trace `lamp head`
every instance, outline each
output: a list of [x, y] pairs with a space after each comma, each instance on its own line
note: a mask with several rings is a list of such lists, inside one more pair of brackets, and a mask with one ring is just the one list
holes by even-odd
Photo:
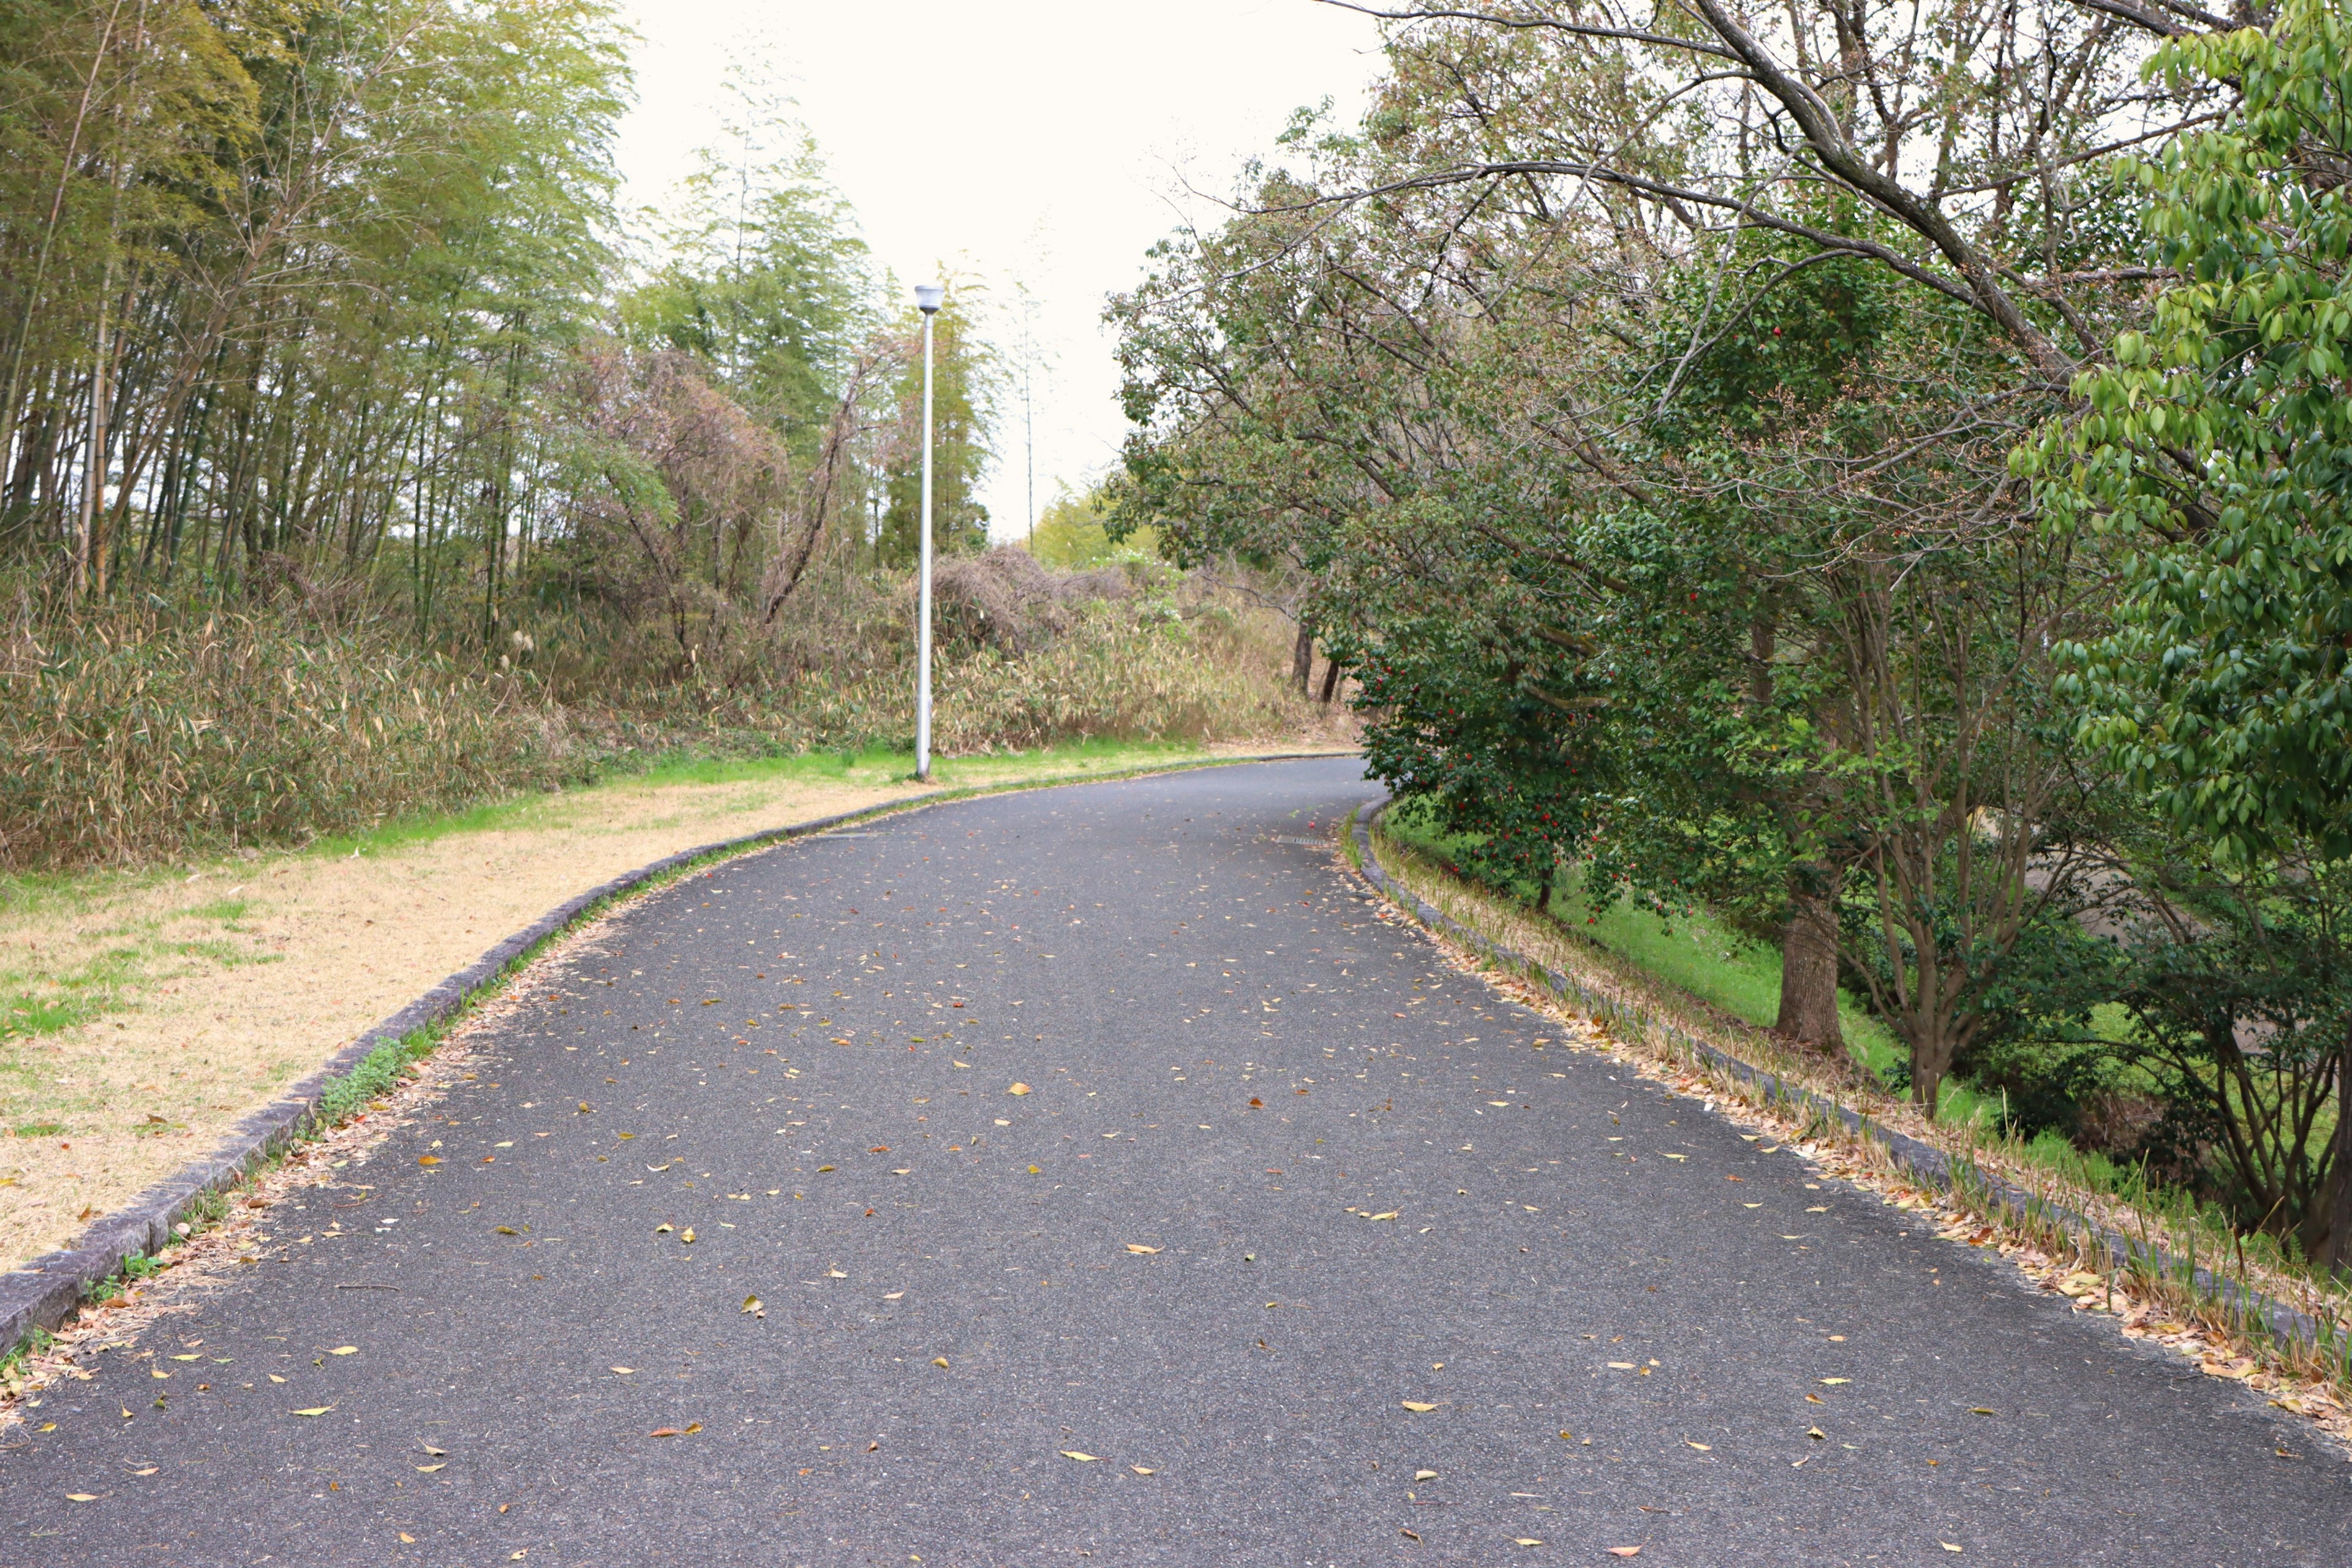
[[921, 284], [916, 286], [914, 291], [916, 303], [920, 310], [927, 315], [934, 314], [941, 308], [945, 292], [944, 286], [940, 284]]

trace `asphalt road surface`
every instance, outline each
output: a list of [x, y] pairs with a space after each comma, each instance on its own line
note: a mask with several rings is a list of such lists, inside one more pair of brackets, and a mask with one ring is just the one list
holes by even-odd
[[2352, 1473], [2257, 1394], [2132, 1346], [1977, 1255], [1620, 1069], [1445, 967], [1411, 930], [1381, 921], [1328, 848], [1333, 823], [1373, 791], [1336, 759], [1014, 795], [919, 812], [742, 858], [641, 900], [551, 972], [484, 1047], [478, 1078], [331, 1189], [305, 1189], [232, 1285], [51, 1396], [0, 1458], [0, 1561], [9, 1564], [1185, 1564], [1580, 1563], [1636, 1545], [1643, 1564], [1941, 1563], [2326, 1564], [2352, 1563]]

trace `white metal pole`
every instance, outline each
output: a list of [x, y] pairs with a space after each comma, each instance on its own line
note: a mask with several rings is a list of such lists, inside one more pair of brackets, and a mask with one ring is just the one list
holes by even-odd
[[933, 535], [932, 518], [933, 474], [933, 327], [937, 304], [924, 306], [924, 372], [919, 605], [919, 662], [917, 693], [916, 774], [919, 781], [929, 782], [930, 771]]

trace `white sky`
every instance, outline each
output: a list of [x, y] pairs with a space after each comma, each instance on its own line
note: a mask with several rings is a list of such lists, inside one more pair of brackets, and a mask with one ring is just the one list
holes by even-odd
[[[1183, 185], [1222, 197], [1247, 155], [1267, 153], [1293, 109], [1330, 98], [1349, 123], [1379, 64], [1373, 25], [1359, 15], [1306, 0], [622, 0], [622, 11], [644, 39], [636, 58], [639, 105], [622, 126], [619, 157], [631, 205], [659, 201], [698, 146], [715, 141], [722, 73], [738, 56], [793, 94], [879, 264], [906, 284], [929, 278], [941, 262], [1009, 303], [1017, 280], [1036, 299], [1036, 337], [1049, 363], [1033, 377], [1037, 505], [1048, 505], [1060, 479], [1077, 489], [1112, 465], [1122, 434], [1112, 342], [1098, 321], [1104, 298], [1139, 278], [1145, 248], [1181, 223]], [[1017, 393], [998, 428], [998, 461], [984, 494], [998, 538], [1018, 537], [1026, 519], [1024, 427]]]

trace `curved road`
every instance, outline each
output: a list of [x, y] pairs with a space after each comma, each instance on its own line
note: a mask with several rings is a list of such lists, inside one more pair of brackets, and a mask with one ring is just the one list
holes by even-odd
[[1013, 795], [915, 813], [737, 860], [635, 903], [557, 966], [483, 1045], [479, 1076], [333, 1188], [289, 1200], [261, 1264], [50, 1400], [0, 1458], [0, 1561], [14, 1564], [1041, 1564], [1570, 1563], [1628, 1546], [1657, 1563], [1979, 1563], [2312, 1564], [2352, 1562], [2352, 1489], [2344, 1463], [2251, 1393], [2130, 1346], [1978, 1256], [1547, 1033], [1547, 1025], [1446, 969], [1412, 931], [1380, 922], [1327, 849], [1333, 821], [1371, 793], [1349, 759]]

